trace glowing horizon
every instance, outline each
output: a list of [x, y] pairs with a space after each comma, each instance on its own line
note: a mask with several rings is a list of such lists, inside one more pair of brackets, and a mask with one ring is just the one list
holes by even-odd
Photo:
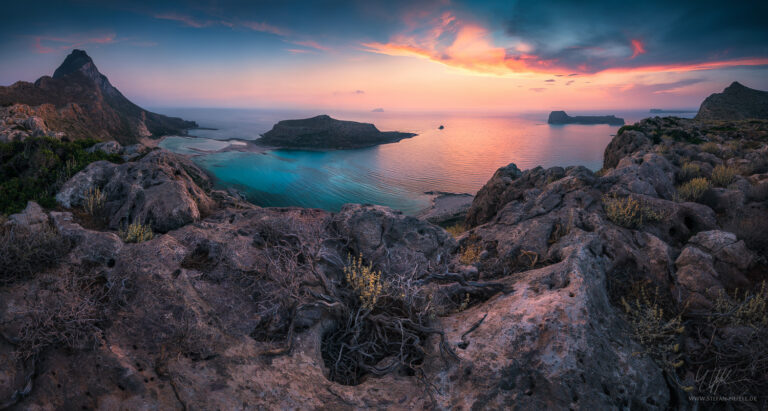
[[[99, 68], [124, 94], [141, 105], [156, 107], [306, 108], [367, 111], [381, 106], [388, 111], [502, 111], [646, 109], [653, 107], [673, 109], [697, 107], [703, 98], [735, 81], [760, 90], [768, 87], [768, 31], [759, 19], [761, 3], [739, 9], [716, 3], [671, 5], [660, 2], [641, 2], [613, 10], [603, 1], [574, 5], [569, 2], [467, 2], [439, 0], [414, 3], [397, 0], [383, 4], [350, 1], [338, 7], [322, 7], [308, 1], [283, 4], [256, 1], [247, 6], [223, 3], [189, 5], [170, 2], [122, 6], [97, 3], [49, 4], [30, 22], [10, 22], [0, 29], [7, 40], [0, 45], [0, 53], [15, 64], [0, 65], [0, 84], [9, 85], [18, 80], [32, 81], [53, 71], [73, 47], [87, 50]], [[717, 15], [717, 22], [705, 17]]]

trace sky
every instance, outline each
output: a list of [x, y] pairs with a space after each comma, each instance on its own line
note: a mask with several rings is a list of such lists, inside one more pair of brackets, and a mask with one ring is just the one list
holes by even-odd
[[768, 1], [535, 1], [393, 0], [379, 1], [279, 0], [170, 2], [166, 1], [99, 1], [14, 2], [4, 4], [0, 24], [0, 86], [51, 74], [73, 48], [86, 50], [102, 73], [133, 102], [150, 107], [317, 108], [357, 110], [499, 112], [515, 111], [697, 108], [703, 98], [736, 80], [751, 88], [768, 89]]

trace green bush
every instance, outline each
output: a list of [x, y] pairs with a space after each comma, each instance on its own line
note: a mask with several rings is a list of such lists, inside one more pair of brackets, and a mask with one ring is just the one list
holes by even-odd
[[699, 177], [691, 180], [682, 185], [678, 189], [678, 194], [682, 200], [687, 201], [696, 201], [700, 199], [706, 191], [710, 189], [711, 186], [710, 181], [703, 177]]
[[9, 214], [21, 211], [29, 200], [36, 201], [43, 207], [50, 208], [56, 206], [54, 196], [64, 182], [94, 161], [103, 160], [120, 163], [124, 160], [118, 155], [105, 153], [101, 151], [90, 153], [85, 150], [98, 142], [94, 140], [79, 140], [72, 142], [64, 142], [48, 137], [30, 138], [20, 142], [0, 143], [0, 214]]

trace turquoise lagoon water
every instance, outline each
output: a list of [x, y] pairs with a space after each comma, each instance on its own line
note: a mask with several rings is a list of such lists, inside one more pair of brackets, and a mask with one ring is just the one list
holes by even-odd
[[[594, 170], [601, 168], [603, 150], [619, 127], [604, 125], [579, 125], [551, 126], [545, 123], [548, 113], [494, 115], [333, 112], [203, 109], [160, 109], [162, 113], [197, 121], [200, 126], [218, 129], [189, 131], [198, 138], [170, 137], [161, 142], [162, 147], [181, 153], [194, 155], [193, 160], [214, 177], [219, 187], [233, 187], [242, 191], [254, 203], [263, 206], [301, 206], [337, 211], [346, 203], [365, 203], [385, 205], [413, 215], [428, 206], [432, 197], [424, 192], [437, 191], [475, 194], [498, 168], [513, 162], [520, 168], [582, 165]], [[310, 117], [319, 114], [328, 114], [336, 118], [374, 123], [379, 129], [415, 132], [417, 136], [397, 143], [362, 149], [331, 151], [274, 150], [261, 153], [229, 151], [205, 154], [222, 149], [231, 144], [222, 140], [233, 138], [252, 140], [270, 129], [274, 123], [282, 119]], [[649, 116], [646, 112], [591, 112], [597, 114], [616, 114], [623, 117], [630, 123]]]

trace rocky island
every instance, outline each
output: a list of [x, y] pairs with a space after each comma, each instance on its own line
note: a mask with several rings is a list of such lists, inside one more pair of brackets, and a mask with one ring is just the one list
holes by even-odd
[[[513, 163], [499, 169], [475, 195], [451, 195], [452, 212], [414, 218], [382, 206], [350, 204], [337, 213], [301, 208], [261, 208], [214, 187], [209, 177], [188, 158], [161, 149], [20, 135], [11, 143], [0, 142], [0, 243], [0, 409], [512, 409], [688, 409], [698, 407], [688, 395], [708, 395], [710, 386], [699, 377], [726, 369], [730, 378], [719, 382], [718, 395], [751, 398], [741, 404], [765, 410], [768, 387], [768, 285], [768, 120], [748, 118], [761, 108], [749, 105], [727, 120], [652, 118], [621, 128], [605, 150], [603, 168], [596, 173], [581, 166], [520, 169]], [[374, 126], [321, 117], [283, 122], [264, 137], [277, 142], [330, 146], [324, 138], [340, 127], [333, 148], [361, 144], [358, 131], [370, 137], [365, 142], [388, 140]], [[728, 101], [710, 98], [705, 112], [729, 113]], [[436, 224], [442, 217], [451, 220], [451, 234]]]
[[338, 120], [326, 115], [320, 115], [312, 118], [293, 120], [283, 120], [274, 125], [272, 129], [255, 142], [262, 145], [285, 148], [316, 149], [350, 149], [368, 147], [381, 144], [393, 143], [417, 135], [412, 133], [392, 132], [381, 132], [373, 124]]
[[55, 71], [52, 77], [43, 76], [33, 83], [19, 81], [10, 86], [0, 86], [0, 141], [17, 140], [30, 136], [52, 135], [74, 139], [92, 138], [100, 140], [114, 140], [124, 144], [138, 143], [141, 138], [155, 138], [171, 134], [184, 135], [188, 129], [197, 127], [197, 123], [146, 111], [130, 101], [101, 74], [85, 51], [75, 49]]
[[603, 116], [570, 116], [564, 111], [552, 111], [548, 118], [548, 124], [558, 125], [569, 124], [584, 124], [588, 125], [595, 124], [624, 125], [625, 123], [624, 118], [618, 118], [613, 115]]

